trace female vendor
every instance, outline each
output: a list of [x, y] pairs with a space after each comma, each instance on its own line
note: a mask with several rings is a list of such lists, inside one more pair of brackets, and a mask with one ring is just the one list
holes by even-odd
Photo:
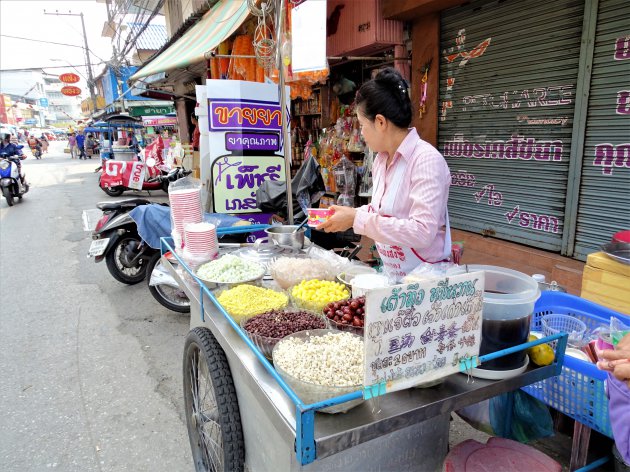
[[374, 189], [371, 204], [357, 208], [332, 205], [333, 215], [316, 229], [331, 232], [344, 231], [352, 227], [355, 233], [367, 236], [375, 241], [387, 275], [398, 282], [423, 262], [433, 263], [448, 260], [451, 254], [451, 242], [447, 203], [451, 178], [449, 170], [444, 158], [434, 147], [420, 138], [415, 128], [409, 128], [412, 117], [412, 108], [407, 83], [396, 69], [387, 68], [361, 87], [356, 95], [357, 114], [363, 137], [369, 148], [378, 153], [373, 166]]

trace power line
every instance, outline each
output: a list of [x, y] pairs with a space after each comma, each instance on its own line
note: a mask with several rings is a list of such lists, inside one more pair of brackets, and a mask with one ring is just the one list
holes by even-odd
[[[71, 47], [75, 47], [85, 49], [85, 46], [50, 41], [40, 40], [29, 38], [14, 36], [10, 35], [0, 34], [0, 36], [10, 38], [28, 41], [44, 43], [49, 44], [59, 45]], [[95, 53], [89, 48], [90, 53], [91, 53], [97, 58], [103, 62], [107, 62]]]
[[[28, 67], [4, 69], [0, 69], [3, 71], [13, 71], [32, 70], [49, 69], [53, 69], [73, 67], [84, 67], [88, 64], [68, 64], [61, 66], [48, 66]], [[94, 63], [95, 66], [104, 64], [105, 62]]]
[[75, 47], [83, 49], [85, 47], [84, 46], [65, 43], [61, 43], [55, 42], [50, 41], [40, 40], [29, 38], [14, 36], [10, 35], [0, 34], [0, 36], [10, 38], [23, 40], [28, 41], [44, 43], [49, 44], [62, 45], [64, 46]]

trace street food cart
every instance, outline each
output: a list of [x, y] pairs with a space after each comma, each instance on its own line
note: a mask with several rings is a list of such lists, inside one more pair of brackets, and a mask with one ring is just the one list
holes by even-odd
[[[374, 397], [345, 413], [325, 414], [317, 410], [370, 396], [361, 390], [312, 404], [303, 402], [242, 329], [230, 316], [214, 295], [175, 252], [171, 240], [162, 239], [162, 254], [172, 253], [179, 264], [171, 263], [166, 256], [161, 259], [191, 301], [191, 330], [186, 339], [183, 366], [186, 414], [193, 457], [197, 470], [225, 470], [242, 469], [243, 465], [249, 470], [440, 470], [448, 448], [450, 412], [558, 374], [562, 365], [567, 337], [563, 333], [477, 358], [481, 363], [546, 342], [557, 340], [556, 360], [550, 365], [543, 367], [528, 366], [521, 374], [503, 380], [484, 380], [469, 376], [474, 359], [461, 359], [460, 364], [461, 373], [450, 375], [439, 385], [431, 388], [411, 388]], [[262, 228], [229, 228], [230, 232], [248, 232]]]
[[91, 127], [100, 129], [100, 152], [102, 160], [113, 159], [124, 161], [131, 161], [135, 159], [138, 151], [137, 145], [143, 143], [135, 137], [137, 131], [143, 129], [142, 123], [139, 119], [125, 115], [115, 115], [94, 124]]

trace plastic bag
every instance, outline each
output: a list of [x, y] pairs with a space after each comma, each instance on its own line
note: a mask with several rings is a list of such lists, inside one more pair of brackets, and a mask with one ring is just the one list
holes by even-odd
[[625, 336], [630, 333], [630, 327], [623, 323], [622, 321], [615, 317], [611, 317], [610, 322], [610, 333], [613, 345], [616, 346], [621, 340]]
[[[520, 390], [506, 393], [458, 410], [457, 414], [469, 424], [475, 428], [488, 434], [494, 435], [509, 439], [513, 439], [523, 443], [527, 443], [540, 438], [548, 437], [554, 435], [552, 418], [546, 405], [528, 394]], [[510, 404], [509, 395], [513, 395], [513, 401], [511, 405], [511, 421], [506, 421], [509, 416], [508, 408]]]
[[432, 278], [439, 278], [466, 273], [465, 267], [457, 265], [451, 262], [439, 262], [437, 263], [422, 263], [406, 276], [402, 280], [403, 283], [413, 283]]
[[[489, 418], [495, 435], [509, 439], [513, 439], [523, 443], [527, 443], [537, 439], [554, 435], [552, 418], [547, 406], [535, 398], [520, 390], [514, 392], [506, 393], [490, 399], [489, 404]], [[509, 395], [513, 395], [513, 402], [511, 406], [512, 421], [506, 421], [510, 413], [508, 409], [510, 405]]]

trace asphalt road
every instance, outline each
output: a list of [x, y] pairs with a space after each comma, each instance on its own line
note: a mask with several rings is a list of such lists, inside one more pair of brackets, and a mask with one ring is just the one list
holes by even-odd
[[[189, 327], [189, 316], [170, 312], [154, 301], [144, 283], [133, 286], [122, 285], [110, 276], [104, 263], [96, 264], [85, 256], [92, 238], [82, 228], [82, 210], [94, 208], [97, 201], [112, 200], [99, 189], [94, 171], [99, 160], [71, 160], [63, 151], [64, 142], [51, 142], [50, 153], [38, 161], [28, 157], [23, 163], [32, 190], [10, 209], [3, 198], [0, 205], [0, 470], [5, 471], [170, 471], [193, 470], [183, 411], [181, 362], [184, 339]], [[165, 202], [166, 194], [158, 191], [149, 198]], [[146, 191], [125, 196], [148, 196]]]

